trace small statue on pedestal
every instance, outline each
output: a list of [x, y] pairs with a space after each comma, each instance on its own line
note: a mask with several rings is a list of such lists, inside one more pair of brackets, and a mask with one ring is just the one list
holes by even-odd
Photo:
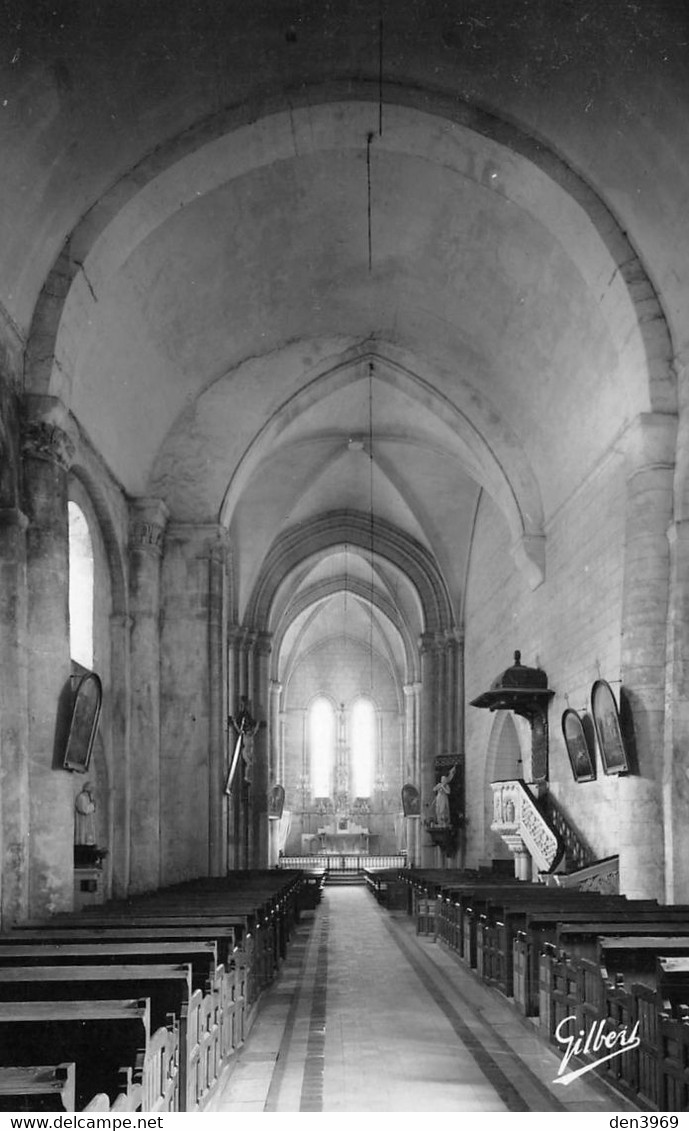
[[74, 844], [80, 846], [95, 846], [96, 840], [95, 819], [96, 805], [92, 785], [87, 781], [75, 799], [75, 815]]

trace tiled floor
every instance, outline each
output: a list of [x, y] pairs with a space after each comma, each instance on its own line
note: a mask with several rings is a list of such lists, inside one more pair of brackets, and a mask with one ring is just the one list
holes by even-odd
[[213, 1111], [310, 1112], [634, 1111], [633, 1106], [607, 1090], [590, 1074], [564, 1087], [553, 1083], [561, 1058], [541, 1040], [530, 1022], [519, 1017], [498, 993], [484, 986], [443, 946], [415, 936], [413, 922], [404, 914], [381, 909], [364, 887], [327, 888], [320, 909], [301, 924], [279, 977], [265, 996], [250, 1035], [213, 1105]]

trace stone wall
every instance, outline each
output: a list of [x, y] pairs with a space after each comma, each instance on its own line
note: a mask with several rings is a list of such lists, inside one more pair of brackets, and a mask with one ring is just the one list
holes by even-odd
[[[485, 760], [489, 751], [500, 746], [490, 740], [498, 721], [492, 713], [469, 706], [469, 701], [488, 688], [498, 674], [512, 663], [515, 649], [521, 649], [523, 663], [544, 668], [555, 694], [549, 707], [550, 787], [575, 826], [599, 856], [616, 853], [618, 778], [604, 776], [599, 758], [597, 781], [577, 784], [573, 779], [561, 731], [561, 715], [567, 707], [590, 713], [590, 689], [596, 678], [608, 679], [619, 698], [621, 607], [625, 512], [625, 476], [622, 458], [613, 453], [580, 485], [547, 524], [546, 581], [532, 593], [512, 564], [509, 534], [503, 519], [487, 495], [483, 494], [478, 514], [466, 596], [466, 691], [467, 811], [470, 816], [467, 832], [468, 861], [486, 863], [491, 856], [490, 811], [485, 799], [496, 767]], [[526, 771], [531, 737], [528, 724], [514, 717]]]

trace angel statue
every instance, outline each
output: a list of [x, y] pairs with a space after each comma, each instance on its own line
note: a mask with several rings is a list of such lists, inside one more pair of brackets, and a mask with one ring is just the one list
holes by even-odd
[[455, 764], [447, 775], [442, 775], [439, 782], [434, 786], [434, 792], [435, 796], [432, 803], [435, 815], [435, 824], [439, 826], [450, 826], [451, 822], [450, 815], [450, 808], [449, 799], [451, 791], [451, 783], [453, 779], [457, 768], [457, 764]]

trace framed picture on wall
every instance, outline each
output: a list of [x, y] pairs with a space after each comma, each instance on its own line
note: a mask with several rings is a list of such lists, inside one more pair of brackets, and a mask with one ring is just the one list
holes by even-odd
[[69, 730], [63, 762], [64, 768], [81, 773], [87, 773], [99, 722], [102, 700], [102, 685], [97, 673], [88, 672], [79, 679], [74, 697]]
[[618, 708], [612, 689], [605, 680], [596, 680], [592, 687], [591, 697], [592, 713], [603, 769], [606, 774], [626, 774], [629, 770], [629, 762], [621, 729]]
[[563, 713], [562, 720], [562, 727], [564, 739], [575, 782], [584, 782], [593, 780], [597, 777], [593, 750], [590, 746], [582, 718], [577, 711], [570, 708]]

